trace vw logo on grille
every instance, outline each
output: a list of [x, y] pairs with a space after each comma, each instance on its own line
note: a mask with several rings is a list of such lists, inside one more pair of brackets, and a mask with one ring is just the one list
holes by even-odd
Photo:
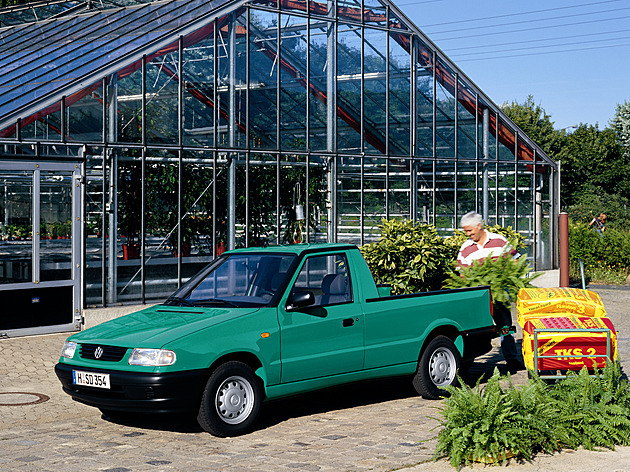
[[96, 359], [100, 359], [104, 352], [101, 346], [99, 346], [95, 349], [94, 354], [94, 355]]

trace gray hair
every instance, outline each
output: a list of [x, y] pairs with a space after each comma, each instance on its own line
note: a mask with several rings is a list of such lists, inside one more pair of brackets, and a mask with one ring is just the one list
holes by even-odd
[[483, 226], [483, 216], [473, 211], [471, 211], [462, 216], [460, 223], [460, 227], [471, 226], [476, 226], [480, 224]]

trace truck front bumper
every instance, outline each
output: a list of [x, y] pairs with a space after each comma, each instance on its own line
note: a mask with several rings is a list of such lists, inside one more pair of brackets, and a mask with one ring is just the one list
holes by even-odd
[[[55, 366], [55, 372], [62, 384], [63, 391], [67, 393], [76, 401], [105, 410], [142, 413], [164, 413], [189, 412], [198, 410], [202, 393], [208, 378], [208, 370], [195, 370], [167, 373], [144, 373], [119, 371], [103, 369], [85, 368], [60, 363]], [[111, 387], [107, 389], [77, 385], [73, 383], [73, 370], [78, 370], [109, 374]]]

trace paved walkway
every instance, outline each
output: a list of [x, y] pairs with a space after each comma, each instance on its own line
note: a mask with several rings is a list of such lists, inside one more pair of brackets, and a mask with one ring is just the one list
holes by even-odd
[[[398, 379], [366, 382], [270, 403], [264, 406], [259, 430], [238, 438], [218, 439], [204, 432], [189, 418], [173, 418], [131, 419], [123, 424], [104, 420], [97, 409], [74, 402], [62, 392], [53, 370], [66, 334], [0, 339], [0, 471], [96, 471], [119, 472], [154, 471], [336, 471], [454, 471], [446, 461], [432, 462], [441, 402], [424, 400], [414, 395], [407, 381]], [[551, 456], [540, 455], [531, 463], [519, 464], [511, 460], [510, 470], [591, 471], [604, 467], [610, 471], [630, 471], [630, 448], [619, 448], [616, 452], [571, 451]], [[617, 329], [621, 362], [630, 357], [630, 290], [597, 289]], [[474, 365], [472, 375], [477, 376], [503, 364], [497, 347]], [[526, 373], [520, 372], [513, 378], [516, 383], [526, 382]]]

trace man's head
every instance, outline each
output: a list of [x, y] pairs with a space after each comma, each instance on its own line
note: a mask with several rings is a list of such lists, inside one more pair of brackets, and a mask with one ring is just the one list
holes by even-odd
[[602, 221], [603, 222], [606, 218], [606, 214], [602, 213], [599, 216], [600, 221]]
[[460, 225], [467, 236], [473, 241], [477, 243], [484, 238], [486, 232], [483, 228], [483, 219], [481, 215], [473, 211], [472, 211], [464, 215], [463, 215], [460, 221]]

